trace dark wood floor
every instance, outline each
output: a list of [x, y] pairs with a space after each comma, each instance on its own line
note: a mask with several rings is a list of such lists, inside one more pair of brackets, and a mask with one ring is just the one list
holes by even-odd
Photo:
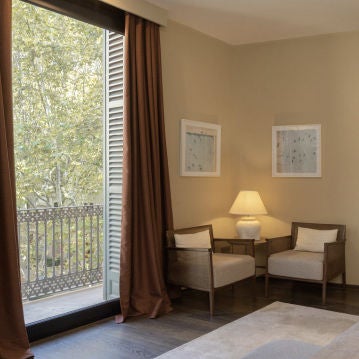
[[211, 319], [208, 312], [208, 294], [191, 290], [184, 291], [181, 299], [173, 302], [173, 311], [169, 314], [154, 320], [143, 318], [132, 318], [122, 324], [115, 324], [113, 318], [105, 320], [31, 344], [33, 352], [38, 359], [67, 358], [74, 358], [78, 359], [87, 358], [95, 359], [130, 358], [152, 358], [243, 316], [263, 307], [275, 301], [279, 301], [359, 315], [359, 288], [348, 286], [345, 291], [339, 285], [329, 285], [327, 305], [321, 306], [321, 289], [318, 285], [296, 282], [272, 280], [269, 299], [264, 297], [264, 283], [263, 278], [258, 278], [255, 299], [252, 292], [250, 284], [245, 282], [237, 285], [233, 291], [229, 288], [223, 288], [216, 293], [215, 316]]

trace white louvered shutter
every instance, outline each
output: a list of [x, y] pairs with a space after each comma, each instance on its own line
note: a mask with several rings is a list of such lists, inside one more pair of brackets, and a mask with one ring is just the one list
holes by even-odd
[[108, 300], [119, 296], [120, 251], [121, 235], [122, 193], [123, 139], [123, 58], [124, 36], [120, 34], [105, 30], [105, 37], [105, 137], [105, 206], [104, 217], [105, 227], [104, 286], [104, 297]]

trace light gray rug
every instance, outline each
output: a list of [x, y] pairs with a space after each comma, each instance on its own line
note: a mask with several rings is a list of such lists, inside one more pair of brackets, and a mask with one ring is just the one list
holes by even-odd
[[208, 359], [217, 358], [242, 358], [260, 346], [274, 341], [289, 340], [294, 340], [323, 347], [330, 342], [339, 334], [359, 321], [358, 316], [284, 303], [276, 302], [268, 306], [237, 320], [157, 357], [162, 359], [169, 358], [181, 359], [198, 358], [204, 358]]

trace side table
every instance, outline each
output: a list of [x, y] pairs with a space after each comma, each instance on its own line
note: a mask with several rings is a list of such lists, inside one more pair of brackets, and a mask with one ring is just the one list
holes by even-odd
[[[264, 237], [260, 237], [262, 238], [259, 240], [255, 240], [254, 243], [255, 252], [256, 272], [256, 276], [261, 276], [265, 274], [266, 270], [266, 253], [267, 243]], [[228, 240], [228, 242], [231, 246], [231, 252], [234, 253], [240, 253], [240, 246], [244, 246], [243, 245], [238, 239], [240, 238], [236, 237], [235, 236], [232, 240]]]

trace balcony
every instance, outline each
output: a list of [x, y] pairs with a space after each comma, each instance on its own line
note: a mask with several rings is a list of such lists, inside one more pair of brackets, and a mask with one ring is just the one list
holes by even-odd
[[70, 207], [58, 207], [18, 210], [17, 213], [22, 296], [24, 304], [34, 300], [73, 291], [80, 288], [95, 286], [102, 283], [103, 273], [103, 205], [86, 204], [82, 206]]
[[97, 286], [83, 288], [71, 291], [68, 291], [51, 296], [36, 300], [28, 301], [24, 302], [23, 304], [25, 323], [27, 324], [43, 320], [49, 318], [67, 313], [100, 303], [104, 301], [103, 296], [103, 289], [102, 284], [95, 285]]

